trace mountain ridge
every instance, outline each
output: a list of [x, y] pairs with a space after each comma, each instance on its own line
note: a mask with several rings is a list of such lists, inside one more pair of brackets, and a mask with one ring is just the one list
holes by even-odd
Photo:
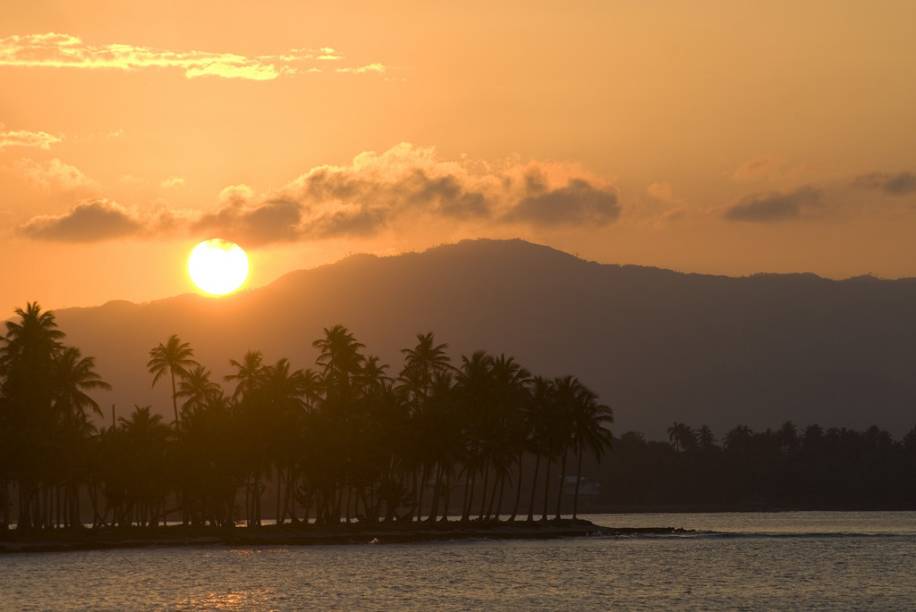
[[802, 425], [817, 421], [826, 426], [866, 426], [873, 422], [899, 432], [913, 425], [908, 409], [916, 404], [916, 382], [908, 364], [916, 364], [916, 323], [910, 315], [916, 305], [916, 284], [910, 279], [831, 279], [809, 274], [772, 274], [737, 277], [685, 273], [659, 268], [591, 262], [552, 248], [523, 241], [476, 240], [393, 256], [353, 255], [332, 264], [291, 272], [266, 285], [218, 301], [190, 293], [140, 304], [113, 300], [99, 307], [55, 310], [69, 341], [97, 358], [100, 371], [117, 388], [102, 398], [105, 404], [151, 404], [164, 414], [169, 402], [164, 389], [152, 389], [144, 369], [148, 349], [174, 332], [193, 344], [204, 363], [221, 379], [230, 360], [250, 349], [262, 349], [269, 361], [288, 356], [296, 367], [310, 366], [315, 356], [310, 342], [326, 327], [338, 323], [349, 326], [372, 354], [378, 354], [398, 371], [401, 348], [411, 345], [416, 334], [433, 330], [454, 356], [480, 349], [513, 354], [534, 372], [549, 375], [575, 374], [616, 409], [619, 430], [637, 429], [658, 437], [673, 420], [709, 424], [720, 432], [739, 423], [772, 428], [789, 417]]

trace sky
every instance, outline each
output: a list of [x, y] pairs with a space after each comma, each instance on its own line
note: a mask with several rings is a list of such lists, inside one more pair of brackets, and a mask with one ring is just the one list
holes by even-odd
[[598, 261], [656, 266], [691, 272], [738, 275], [766, 272], [811, 272], [838, 278], [868, 274], [891, 278], [916, 276], [916, 3], [909, 1], [709, 1], [301, 3], [297, 2], [33, 0], [5, 5], [0, 27], [0, 255], [0, 307], [7, 311], [34, 299], [49, 308], [98, 304], [115, 299], [146, 301], [191, 291], [184, 260], [197, 241], [215, 237], [237, 241], [251, 257], [250, 287], [266, 284], [291, 270], [313, 267], [359, 252], [389, 255], [469, 238], [524, 238]]

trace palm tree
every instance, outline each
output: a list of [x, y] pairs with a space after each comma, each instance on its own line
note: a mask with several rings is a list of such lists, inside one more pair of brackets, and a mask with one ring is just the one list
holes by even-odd
[[570, 448], [574, 443], [576, 404], [580, 401], [580, 397], [583, 393], [583, 388], [580, 382], [574, 376], [564, 376], [555, 380], [555, 387], [557, 412], [555, 418], [556, 447], [557, 455], [561, 454], [561, 458], [555, 515], [556, 520], [561, 519], [568, 452]]
[[448, 344], [436, 344], [433, 333], [417, 334], [417, 345], [413, 348], [406, 348], [401, 351], [404, 356], [405, 364], [400, 376], [400, 382], [412, 392], [422, 395], [427, 394], [436, 374], [451, 369], [450, 360], [446, 351]]
[[432, 511], [428, 519], [434, 522], [442, 471], [442, 467], [437, 461], [436, 433], [433, 429], [436, 418], [430, 398], [435, 379], [450, 368], [446, 344], [436, 344], [433, 333], [417, 334], [417, 343], [415, 347], [402, 349], [401, 352], [404, 356], [404, 365], [400, 374], [398, 390], [404, 395], [415, 426], [417, 437], [415, 446], [416, 454], [412, 462], [419, 467], [419, 478], [414, 474], [417, 520], [422, 520], [424, 495], [430, 471], [434, 472]]
[[236, 387], [232, 395], [233, 399], [237, 399], [254, 391], [262, 379], [264, 374], [263, 354], [259, 351], [247, 351], [240, 362], [234, 359], [230, 360], [230, 364], [235, 368], [235, 372], [224, 377], [226, 381], [236, 381]]
[[90, 357], [83, 357], [78, 348], [66, 347], [55, 357], [52, 383], [54, 409], [58, 423], [61, 447], [67, 459], [62, 467], [65, 486], [65, 494], [64, 505], [68, 510], [65, 522], [72, 527], [80, 525], [79, 504], [79, 481], [83, 447], [94, 429], [88, 419], [87, 411], [91, 411], [99, 416], [103, 415], [97, 403], [86, 391], [102, 389], [109, 390], [111, 386], [101, 378], [94, 368], [94, 359]]
[[676, 452], [682, 452], [692, 450], [696, 447], [696, 435], [692, 428], [685, 424], [679, 422], [675, 422], [667, 430], [669, 440]]
[[492, 378], [491, 373], [493, 358], [484, 351], [475, 351], [470, 357], [462, 355], [462, 362], [457, 374], [455, 388], [462, 411], [463, 433], [465, 439], [462, 462], [465, 473], [465, 497], [462, 515], [463, 522], [469, 520], [473, 502], [476, 477], [479, 472], [483, 477], [483, 493], [486, 498], [488, 469], [487, 438], [489, 432], [487, 418], [487, 408], [492, 397]]
[[709, 426], [703, 424], [700, 429], [697, 436], [699, 445], [702, 450], [708, 452], [716, 449], [716, 441], [715, 436]]
[[343, 397], [347, 397], [351, 386], [352, 378], [360, 372], [364, 359], [361, 350], [365, 346], [356, 340], [353, 334], [345, 327], [339, 324], [329, 328], [324, 328], [324, 337], [313, 341], [313, 347], [319, 350], [319, 355], [316, 363], [324, 368], [323, 374], [329, 390], [338, 393]]
[[17, 308], [14, 313], [20, 318], [19, 322], [13, 321], [6, 321], [6, 333], [2, 340], [4, 346], [0, 354], [0, 372], [8, 378], [10, 373], [10, 369], [15, 363], [43, 356], [50, 356], [56, 353], [60, 348], [60, 340], [64, 337], [64, 333], [58, 329], [54, 314], [50, 311], [42, 311], [40, 305], [36, 302], [29, 302], [25, 309]]
[[50, 525], [48, 488], [41, 485], [55, 480], [56, 470], [50, 449], [54, 442], [50, 435], [56, 428], [57, 416], [53, 410], [55, 360], [62, 348], [63, 332], [59, 330], [53, 313], [42, 310], [36, 302], [31, 302], [23, 309], [15, 310], [18, 319], [5, 322], [6, 331], [0, 349], [0, 391], [5, 403], [4, 415], [5, 427], [11, 435], [7, 441], [12, 463], [7, 469], [18, 481], [18, 527], [22, 529]]
[[88, 395], [86, 391], [97, 390], [110, 390], [111, 386], [96, 372], [94, 358], [90, 357], [83, 357], [79, 349], [72, 347], [66, 347], [56, 358], [54, 364], [54, 376], [55, 406], [58, 412], [63, 414], [68, 420], [87, 420], [87, 409], [102, 417], [102, 412], [97, 402]]
[[613, 421], [613, 414], [610, 408], [598, 403], [598, 399], [596, 394], [576, 380], [575, 400], [572, 405], [571, 417], [573, 422], [574, 440], [577, 456], [577, 471], [572, 514], [573, 519], [577, 519], [578, 503], [582, 470], [582, 459], [585, 448], [590, 449], [599, 463], [605, 451], [611, 447], [612, 436], [608, 427]]
[[161, 343], [149, 351], [150, 358], [146, 366], [153, 377], [153, 386], [168, 372], [171, 382], [173, 410], [174, 414], [174, 426], [178, 428], [179, 418], [177, 396], [176, 376], [184, 376], [190, 368], [199, 365], [193, 358], [194, 351], [189, 344], [181, 341], [179, 336], [172, 334], [165, 343]]
[[491, 500], [490, 507], [495, 507], [495, 515], [498, 520], [502, 505], [503, 490], [513, 463], [517, 463], [518, 471], [516, 487], [516, 507], [520, 496], [522, 476], [522, 460], [527, 440], [524, 418], [524, 410], [527, 400], [527, 384], [531, 378], [531, 373], [517, 362], [514, 357], [501, 354], [493, 359], [491, 374], [493, 381], [493, 401], [491, 407], [495, 423], [494, 442], [490, 455], [497, 475]]
[[[552, 414], [552, 404], [554, 400], [554, 388], [553, 381], [537, 376], [531, 381], [531, 399], [527, 407], [526, 417], [531, 434], [529, 440], [529, 449], [535, 456], [535, 468], [533, 473], [527, 520], [531, 523], [534, 519], [535, 505], [535, 498], [537, 490], [538, 478], [542, 456], [548, 455], [550, 449], [548, 445]], [[549, 481], [549, 465], [547, 477]]]
[[[130, 450], [118, 459], [128, 464], [115, 468], [122, 472], [126, 508], [133, 516], [122, 516], [119, 522], [137, 523], [142, 526], [157, 526], [162, 515], [162, 507], [168, 490], [166, 470], [163, 468], [168, 450], [168, 444], [172, 434], [160, 415], [152, 414], [149, 406], [136, 406], [129, 418], [120, 417], [119, 422], [119, 429], [115, 432], [122, 442], [121, 450]], [[190, 470], [195, 466], [185, 466]]]
[[186, 372], [179, 383], [175, 398], [184, 398], [181, 408], [183, 415], [191, 411], [203, 409], [215, 398], [223, 394], [219, 385], [211, 380], [209, 370], [201, 365], [197, 365]]

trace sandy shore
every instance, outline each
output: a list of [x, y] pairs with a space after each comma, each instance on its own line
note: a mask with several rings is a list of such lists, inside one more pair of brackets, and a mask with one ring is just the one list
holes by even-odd
[[383, 525], [361, 526], [357, 524], [335, 528], [309, 526], [271, 525], [255, 528], [195, 528], [175, 526], [154, 528], [91, 529], [25, 533], [11, 531], [0, 534], [0, 553], [65, 551], [74, 550], [97, 550], [157, 546], [192, 546], [215, 545], [239, 546], [373, 544], [404, 543], [466, 539], [541, 539], [600, 536], [665, 535], [687, 532], [676, 528], [607, 528], [582, 520], [565, 519], [560, 521], [501, 523], [458, 523]]

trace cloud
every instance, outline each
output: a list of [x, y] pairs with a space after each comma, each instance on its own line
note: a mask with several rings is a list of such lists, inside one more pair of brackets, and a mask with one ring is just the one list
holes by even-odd
[[32, 239], [68, 242], [94, 242], [114, 239], [139, 234], [144, 228], [144, 224], [129, 213], [117, 203], [106, 200], [95, 200], [78, 204], [65, 214], [56, 216], [40, 216], [32, 219], [18, 229], [19, 233]]
[[646, 192], [650, 197], [660, 202], [667, 203], [671, 203], [676, 201], [673, 194], [673, 189], [670, 183], [662, 181], [660, 182], [654, 182], [648, 185]]
[[[273, 80], [283, 76], [322, 71], [321, 64], [328, 61], [340, 61], [343, 57], [336, 49], [325, 47], [315, 49], [299, 48], [290, 50], [283, 54], [249, 56], [225, 52], [167, 50], [121, 43], [95, 45], [86, 43], [79, 37], [67, 34], [46, 33], [0, 37], [0, 66], [69, 68], [74, 69], [104, 69], [130, 71], [145, 69], [174, 69], [182, 71], [186, 78], [212, 77], [261, 81]], [[336, 72], [348, 72], [360, 74], [385, 72], [385, 67], [380, 62], [340, 68]]]
[[299, 237], [302, 218], [302, 206], [298, 202], [278, 199], [268, 201], [260, 205], [250, 206], [239, 200], [233, 201], [222, 207], [218, 211], [204, 215], [191, 225], [191, 232], [198, 234], [205, 234], [212, 237], [218, 236], [230, 239], [250, 245], [258, 245], [272, 242], [293, 241]]
[[185, 178], [174, 176], [166, 179], [161, 182], [160, 185], [163, 189], [172, 189], [184, 186], [185, 182]]
[[218, 198], [219, 204], [242, 203], [249, 202], [254, 196], [254, 190], [249, 186], [245, 184], [230, 185], [221, 190]]
[[880, 172], [874, 172], [857, 177], [853, 182], [854, 186], [861, 188], [880, 191], [886, 194], [896, 196], [907, 195], [912, 193], [916, 193], [916, 174], [909, 172], [890, 173]]
[[782, 158], [774, 156], [761, 156], [747, 161], [738, 166], [732, 174], [732, 179], [738, 182], [781, 182], [785, 184], [790, 184], [799, 182], [808, 170], [805, 163], [791, 164]]
[[752, 195], [727, 209], [722, 216], [727, 220], [731, 221], [764, 223], [784, 221], [798, 218], [815, 208], [820, 202], [821, 192], [813, 187], [807, 186], [788, 193], [774, 192]]
[[66, 163], [56, 158], [41, 163], [30, 159], [21, 160], [16, 166], [23, 175], [34, 183], [48, 189], [74, 190], [84, 188], [93, 188], [96, 184], [80, 170], [74, 166]]
[[433, 148], [403, 143], [383, 152], [365, 152], [357, 155], [348, 166], [325, 165], [313, 167], [278, 191], [258, 201], [248, 185], [232, 185], [221, 192], [219, 209], [201, 218], [191, 231], [228, 235], [246, 244], [345, 237], [367, 237], [387, 229], [396, 229], [406, 223], [437, 220], [451, 225], [484, 223], [505, 225], [516, 224], [546, 227], [608, 224], [618, 217], [620, 208], [615, 191], [577, 169], [558, 164], [534, 162], [528, 164], [508, 163], [497, 168], [476, 159], [441, 160]]
[[335, 72], [342, 73], [358, 74], [377, 73], [386, 73], [386, 67], [380, 63], [373, 63], [361, 66], [338, 68]]
[[732, 176], [735, 180], [742, 181], [748, 181], [771, 178], [774, 175], [779, 174], [783, 166], [783, 161], [774, 157], [762, 156], [747, 161], [741, 164], [734, 172]]
[[61, 142], [61, 138], [42, 131], [35, 132], [22, 130], [10, 131], [6, 131], [0, 130], [0, 149], [11, 147], [26, 147], [37, 148], [47, 150], [52, 145]]
[[145, 237], [182, 232], [198, 238], [223, 237], [248, 246], [303, 240], [372, 236], [380, 232], [434, 224], [472, 229], [519, 225], [545, 228], [602, 226], [616, 221], [621, 209], [616, 190], [576, 166], [552, 162], [505, 162], [497, 165], [464, 157], [457, 160], [442, 160], [433, 148], [403, 143], [383, 152], [362, 152], [346, 165], [323, 165], [313, 167], [278, 190], [259, 195], [246, 184], [229, 185], [220, 192], [216, 206], [210, 211], [177, 215], [164, 213], [157, 218], [131, 216], [131, 220], [144, 226], [137, 234]]
[[521, 221], [541, 226], [578, 225], [602, 226], [611, 223], [619, 217], [620, 211], [617, 195], [614, 191], [597, 188], [582, 179], [572, 179], [564, 186], [556, 189], [548, 190], [521, 199], [505, 216], [506, 221]]

